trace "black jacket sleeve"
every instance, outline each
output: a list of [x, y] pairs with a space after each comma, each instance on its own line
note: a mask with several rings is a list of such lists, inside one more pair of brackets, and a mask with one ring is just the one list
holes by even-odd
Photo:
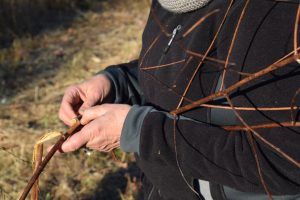
[[138, 63], [138, 62], [139, 61], [135, 60], [128, 63], [121, 64], [107, 67], [107, 68], [99, 73], [104, 74], [111, 80], [113, 87], [112, 96], [113, 94], [114, 103], [134, 104], [143, 104], [144, 100], [143, 98], [143, 94], [139, 86], [137, 77]]
[[[165, 165], [182, 170], [188, 179], [195, 178], [202, 179], [221, 184], [233, 187], [242, 191], [263, 192], [256, 164], [249, 140], [245, 132], [230, 132], [226, 131], [221, 128], [187, 119], [175, 119], [163, 112], [149, 112], [149, 114], [145, 117], [141, 131], [140, 158], [147, 173], [156, 169], [151, 167], [155, 163], [159, 166]], [[256, 139], [257, 150], [264, 178], [272, 194], [299, 194], [300, 173], [298, 168], [289, 162], [273, 150], [267, 145]], [[270, 130], [260, 131], [261, 135], [268, 140], [297, 160], [300, 160], [299, 151], [299, 129], [295, 128], [279, 128]], [[154, 183], [160, 184], [165, 177], [155, 177]]]

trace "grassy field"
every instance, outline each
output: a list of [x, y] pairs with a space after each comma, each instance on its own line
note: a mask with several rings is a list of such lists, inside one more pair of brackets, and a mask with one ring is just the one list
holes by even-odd
[[[149, 7], [146, 1], [134, 0], [111, 0], [109, 1], [95, 1], [91, 4], [79, 5], [69, 4], [67, 0], [65, 7], [58, 3], [60, 19], [66, 19], [67, 23], [54, 20], [49, 27], [41, 27], [36, 31], [27, 31], [10, 26], [10, 31], [0, 28], [2, 39], [8, 38], [8, 42], [2, 44], [0, 51], [0, 199], [17, 199], [25, 185], [31, 173], [31, 155], [35, 141], [46, 132], [53, 130], [64, 131], [65, 127], [59, 120], [57, 116], [60, 101], [64, 91], [67, 86], [80, 82], [107, 66], [131, 60], [138, 56], [141, 44], [141, 35], [147, 16]], [[121, 161], [113, 161], [111, 155], [95, 152], [89, 157], [81, 150], [75, 153], [57, 156], [52, 160], [41, 177], [41, 194], [40, 199], [82, 199], [127, 200], [134, 199], [138, 194], [139, 182], [139, 173], [134, 163], [132, 156], [118, 152]], [[18, 24], [29, 24], [34, 27], [35, 21], [29, 17], [23, 22], [14, 22]], [[0, 6], [14, 5], [12, 0], [8, 1], [2, 0]], [[15, 5], [19, 13], [29, 12], [20, 5]], [[8, 23], [5, 13], [0, 12], [2, 22]], [[50, 19], [46, 17], [37, 23], [45, 23]], [[50, 9], [49, 6], [44, 8], [43, 13]], [[32, 16], [39, 16], [36, 10]], [[30, 2], [42, 2], [40, 0]], [[61, 2], [58, 0], [50, 2]]]
[[68, 26], [76, 16], [85, 10], [95, 8], [96, 4], [104, 0], [0, 0], [0, 40], [2, 44], [10, 44], [14, 38], [26, 35], [35, 35], [45, 30], [52, 29], [58, 27]]

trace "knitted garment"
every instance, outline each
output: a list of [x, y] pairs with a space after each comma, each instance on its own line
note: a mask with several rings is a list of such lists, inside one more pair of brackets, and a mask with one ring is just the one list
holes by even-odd
[[184, 13], [188, 12], [193, 11], [202, 7], [203, 7], [208, 4], [211, 0], [158, 0], [162, 7], [171, 12], [178, 13]]

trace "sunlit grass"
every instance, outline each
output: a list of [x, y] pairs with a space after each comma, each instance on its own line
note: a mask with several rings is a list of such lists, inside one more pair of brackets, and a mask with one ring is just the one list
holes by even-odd
[[[31, 173], [31, 156], [33, 145], [38, 138], [46, 132], [53, 130], [64, 131], [65, 127], [58, 119], [57, 114], [61, 98], [66, 87], [72, 84], [80, 82], [107, 66], [128, 61], [137, 58], [141, 44], [141, 35], [147, 16], [147, 3], [139, 0], [131, 0], [121, 1], [117, 4], [110, 0], [91, 5], [91, 10], [87, 10], [71, 21], [67, 27], [63, 26], [53, 29], [46, 29], [37, 35], [25, 34], [15, 35], [9, 46], [0, 50], [0, 164], [0, 200], [3, 193], [7, 199], [16, 199], [25, 185]], [[41, 199], [90, 199], [131, 200], [137, 192], [138, 186], [138, 178], [132, 176], [135, 166], [128, 167], [128, 162], [133, 160], [131, 156], [117, 152], [119, 158], [126, 162], [113, 161], [111, 154], [95, 153], [88, 157], [82, 150], [75, 153], [55, 157], [50, 163], [41, 177]], [[15, 9], [20, 10], [22, 4], [30, 0], [0, 0], [0, 11], [4, 3], [11, 5], [20, 3]], [[72, 7], [69, 1], [53, 1], [53, 7], [56, 3], [63, 2]], [[37, 2], [32, 0], [29, 6], [34, 6], [32, 2]], [[1, 13], [0, 21], [4, 19]]]

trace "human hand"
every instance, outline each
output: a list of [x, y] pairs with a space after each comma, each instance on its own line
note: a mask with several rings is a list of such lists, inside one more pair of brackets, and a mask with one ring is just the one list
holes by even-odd
[[82, 83], [75, 85], [69, 87], [65, 92], [60, 106], [59, 113], [59, 118], [67, 125], [71, 126], [71, 119], [75, 118], [79, 114], [83, 114], [84, 110], [104, 101], [105, 98], [106, 100], [109, 96], [111, 88], [111, 83], [107, 76], [101, 74], [95, 76], [88, 80]]
[[104, 152], [108, 152], [120, 146], [120, 139], [121, 133], [125, 119], [131, 107], [131, 106], [124, 104], [104, 104], [85, 109], [82, 115], [81, 124], [85, 126], [78, 132], [71, 136], [68, 140], [64, 142], [61, 148], [63, 152], [69, 152], [74, 151], [85, 145], [89, 148], [92, 149]]

